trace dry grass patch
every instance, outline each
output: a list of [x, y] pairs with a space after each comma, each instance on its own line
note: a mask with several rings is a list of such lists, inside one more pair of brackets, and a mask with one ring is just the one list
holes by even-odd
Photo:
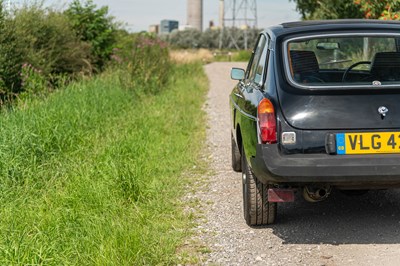
[[174, 50], [170, 51], [170, 56], [173, 61], [179, 63], [186, 63], [199, 62], [207, 63], [212, 62], [214, 57], [212, 52], [210, 50], [204, 49], [195, 49], [191, 50]]

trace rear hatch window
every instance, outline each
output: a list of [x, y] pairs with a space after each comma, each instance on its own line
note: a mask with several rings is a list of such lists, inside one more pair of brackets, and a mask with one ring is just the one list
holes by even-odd
[[[283, 43], [285, 64], [285, 73], [288, 83], [280, 87], [284, 89], [278, 90], [280, 106], [285, 119], [294, 128], [310, 130], [339, 130], [343, 132], [350, 130], [398, 130], [400, 123], [400, 40], [400, 35], [378, 35], [372, 36], [367, 34], [325, 35], [327, 34], [288, 39]], [[384, 117], [379, 110], [388, 110]], [[287, 84], [294, 89], [285, 89]]]
[[287, 40], [284, 44], [285, 54], [286, 76], [289, 82], [294, 86], [300, 88], [316, 88], [327, 89], [331, 88], [360, 87], [360, 88], [381, 86], [390, 87], [396, 87], [400, 85], [400, 36], [390, 35], [385, 35], [373, 36], [366, 34], [356, 34], [351, 36], [347, 35], [342, 36], [338, 35], [311, 36], [291, 39]]

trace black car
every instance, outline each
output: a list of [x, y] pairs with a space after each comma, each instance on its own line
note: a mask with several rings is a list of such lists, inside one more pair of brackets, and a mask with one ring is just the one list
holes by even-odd
[[242, 171], [244, 212], [246, 222], [250, 225], [264, 225], [274, 223], [277, 211], [277, 202], [293, 202], [295, 191], [301, 191], [307, 200], [314, 202], [327, 198], [333, 188], [347, 193], [360, 194], [372, 189], [383, 189], [400, 187], [400, 23], [392, 21], [356, 20], [330, 20], [286, 23], [269, 28], [261, 33], [246, 70], [232, 68], [231, 77], [239, 81], [230, 95], [232, 130], [232, 166], [235, 171]]

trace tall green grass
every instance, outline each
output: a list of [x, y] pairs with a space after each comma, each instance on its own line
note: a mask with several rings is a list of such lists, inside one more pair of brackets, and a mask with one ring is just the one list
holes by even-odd
[[205, 98], [206, 80], [200, 65], [174, 66], [170, 85], [155, 96], [149, 95], [141, 97], [122, 87], [117, 73], [108, 73], [92, 80], [74, 84], [49, 96], [44, 102], [34, 100], [27, 105], [21, 105], [11, 112], [4, 112], [0, 117], [0, 265], [24, 264], [65, 265], [135, 265], [174, 264], [176, 249], [186, 235], [190, 218], [184, 215], [180, 201], [188, 179], [182, 174], [196, 164], [204, 135], [204, 113], [200, 110]]

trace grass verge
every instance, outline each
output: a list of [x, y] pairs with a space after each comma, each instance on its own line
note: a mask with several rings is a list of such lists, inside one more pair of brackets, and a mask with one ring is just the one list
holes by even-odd
[[118, 75], [111, 73], [95, 79], [71, 85], [67, 89], [56, 92], [44, 101], [33, 102], [23, 108], [3, 114], [0, 118], [0, 202], [0, 264], [93, 265], [137, 265], [176, 264], [175, 251], [187, 234], [190, 218], [185, 215], [180, 200], [188, 180], [181, 175], [198, 163], [198, 157], [204, 137], [204, 114], [201, 110], [205, 97], [207, 82], [200, 65], [182, 65], [175, 68], [171, 85], [154, 96], [138, 97], [119, 85]]

